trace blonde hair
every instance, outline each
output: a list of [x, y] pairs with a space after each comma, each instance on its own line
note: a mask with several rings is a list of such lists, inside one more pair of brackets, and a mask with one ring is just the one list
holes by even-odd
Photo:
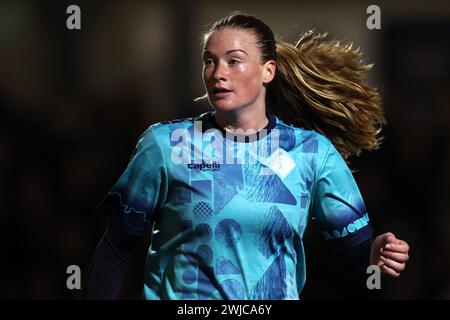
[[326, 34], [315, 34], [311, 31], [302, 35], [295, 45], [281, 41], [277, 41], [277, 71], [276, 76], [267, 91], [266, 103], [269, 110], [285, 122], [294, 125], [317, 131], [329, 138], [345, 160], [354, 155], [359, 156], [362, 150], [373, 150], [378, 148], [381, 140], [380, 133], [382, 125], [386, 123], [381, 105], [381, 99], [377, 89], [365, 82], [365, 74], [372, 68], [372, 64], [365, 64], [362, 60], [362, 52], [358, 49], [353, 49], [351, 45], [343, 45], [338, 41], [326, 41]]

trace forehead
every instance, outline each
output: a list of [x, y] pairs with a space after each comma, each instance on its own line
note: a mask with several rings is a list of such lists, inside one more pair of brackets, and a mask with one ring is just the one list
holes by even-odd
[[231, 50], [241, 49], [249, 53], [253, 53], [259, 50], [256, 37], [252, 31], [248, 30], [235, 28], [225, 27], [214, 32], [207, 37], [205, 45], [204, 51], [208, 51], [214, 54], [219, 54]]

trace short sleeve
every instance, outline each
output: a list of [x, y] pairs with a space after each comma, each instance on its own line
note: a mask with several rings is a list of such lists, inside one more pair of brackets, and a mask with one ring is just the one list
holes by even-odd
[[154, 214], [161, 206], [164, 201], [166, 182], [166, 168], [164, 158], [162, 152], [153, 131], [151, 126], [139, 138], [132, 156], [125, 170], [101, 203], [97, 210], [110, 215], [115, 219], [131, 234], [140, 236], [144, 234]]
[[319, 166], [313, 189], [313, 197], [310, 214], [317, 222], [325, 238], [338, 248], [344, 250], [355, 246], [367, 240], [372, 239], [372, 229], [363, 199], [355, 180], [349, 168], [339, 153], [333, 145], [330, 143], [320, 168]]

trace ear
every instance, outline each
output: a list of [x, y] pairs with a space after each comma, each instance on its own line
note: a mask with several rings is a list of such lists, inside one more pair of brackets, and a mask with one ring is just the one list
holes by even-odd
[[264, 85], [265, 84], [269, 83], [274, 79], [276, 70], [276, 64], [275, 60], [268, 60], [268, 61], [264, 63], [262, 72], [263, 72], [262, 76], [263, 80]]

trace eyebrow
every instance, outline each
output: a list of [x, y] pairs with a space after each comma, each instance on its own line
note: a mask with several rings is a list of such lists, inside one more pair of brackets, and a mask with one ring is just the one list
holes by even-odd
[[[233, 50], [228, 50], [226, 53], [226, 55], [230, 54], [234, 52], [241, 52], [247, 55], [248, 55], [248, 53], [241, 49], [231, 49]], [[211, 51], [205, 50], [203, 54], [203, 56], [208, 55], [212, 55]]]

